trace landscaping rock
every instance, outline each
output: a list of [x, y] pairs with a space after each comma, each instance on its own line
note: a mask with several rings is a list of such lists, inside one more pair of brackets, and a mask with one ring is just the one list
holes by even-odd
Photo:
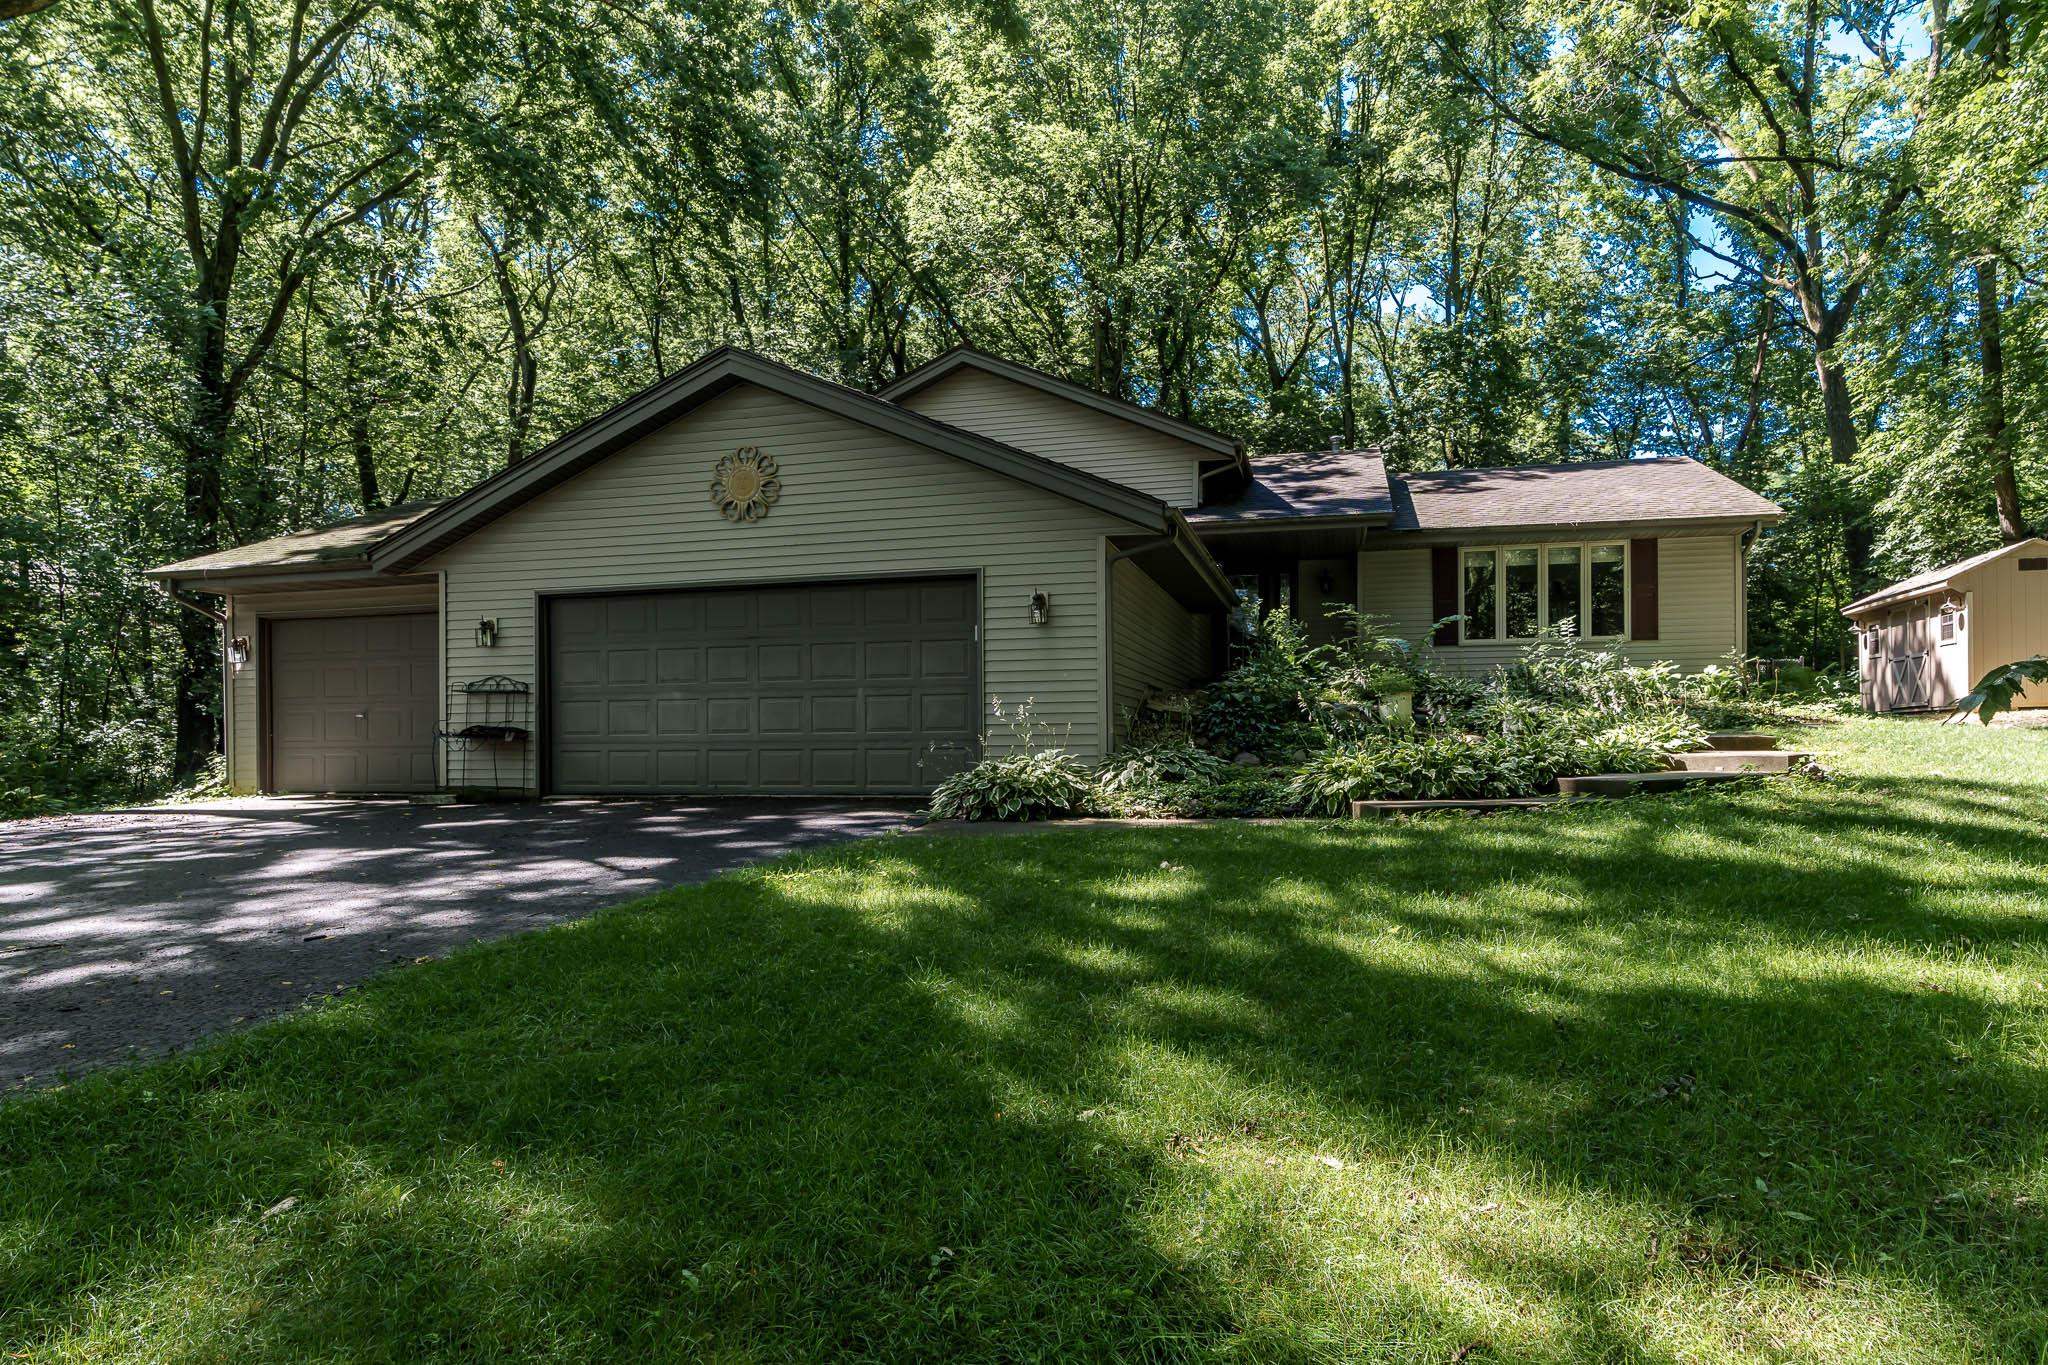
[[1238, 753], [1231, 761], [1235, 766], [1252, 767], [1263, 767], [1263, 761], [1256, 755], [1247, 751]]

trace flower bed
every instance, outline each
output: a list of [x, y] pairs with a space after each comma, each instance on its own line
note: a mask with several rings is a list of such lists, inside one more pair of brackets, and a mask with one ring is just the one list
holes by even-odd
[[1429, 650], [1392, 636], [1369, 619], [1345, 612], [1347, 630], [1340, 644], [1309, 646], [1298, 624], [1281, 614], [1270, 617], [1243, 662], [1207, 688], [1183, 717], [1152, 723], [1109, 759], [1093, 766], [1057, 747], [1047, 747], [1026, 703], [1008, 715], [1012, 741], [935, 789], [930, 812], [943, 820], [1008, 820], [1087, 815], [1200, 817], [1344, 814], [1358, 800], [1443, 800], [1530, 797], [1556, 791], [1558, 778], [1664, 769], [1672, 754], [1699, 747], [1709, 725], [1722, 726], [1784, 702], [1762, 697], [1742, 661], [1688, 677], [1667, 663], [1644, 665], [1556, 634], [1537, 643], [1521, 662], [1476, 681], [1434, 668]]

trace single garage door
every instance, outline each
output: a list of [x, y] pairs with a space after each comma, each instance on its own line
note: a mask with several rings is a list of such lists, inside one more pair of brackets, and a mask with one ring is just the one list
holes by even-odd
[[613, 794], [715, 792], [896, 794], [923, 791], [972, 760], [979, 714], [975, 580], [957, 578], [556, 598], [547, 605], [549, 788], [560, 793]]
[[275, 620], [268, 622], [269, 788], [281, 792], [396, 792], [433, 790], [435, 783], [434, 737], [438, 677], [437, 617], [430, 613]]

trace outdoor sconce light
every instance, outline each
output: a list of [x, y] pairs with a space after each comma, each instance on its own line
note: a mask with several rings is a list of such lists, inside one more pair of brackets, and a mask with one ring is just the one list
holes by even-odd
[[236, 636], [229, 641], [227, 647], [227, 659], [232, 665], [239, 666], [247, 664], [251, 654], [250, 639], [246, 636]]
[[1030, 622], [1035, 626], [1042, 626], [1048, 623], [1050, 616], [1050, 595], [1043, 591], [1034, 591], [1030, 598]]
[[481, 648], [492, 648], [497, 644], [498, 624], [496, 618], [481, 618], [477, 624], [475, 634], [477, 646]]

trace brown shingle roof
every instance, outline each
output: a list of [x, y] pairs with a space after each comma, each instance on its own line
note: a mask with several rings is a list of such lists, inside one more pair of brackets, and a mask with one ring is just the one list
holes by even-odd
[[1393, 504], [1384, 463], [1377, 450], [1291, 452], [1251, 456], [1252, 482], [1236, 501], [1197, 508], [1186, 515], [1190, 523], [1199, 527], [1329, 517], [1353, 517], [1384, 522], [1393, 515]]
[[1857, 614], [1874, 607], [1912, 599], [1960, 585], [1958, 581], [1977, 570], [2008, 555], [2023, 552], [2039, 552], [2048, 548], [2048, 540], [2033, 538], [2026, 541], [2001, 546], [1942, 567], [1928, 570], [1899, 581], [1855, 601], [1842, 609], [1845, 615]]
[[443, 504], [438, 500], [405, 503], [325, 526], [303, 530], [147, 570], [148, 576], [173, 579], [193, 579], [267, 571], [299, 571], [367, 566], [369, 550]]
[[1398, 475], [1392, 481], [1395, 532], [1529, 529], [1683, 521], [1775, 519], [1782, 514], [1775, 504], [1698, 461], [1681, 457], [1434, 471]]

